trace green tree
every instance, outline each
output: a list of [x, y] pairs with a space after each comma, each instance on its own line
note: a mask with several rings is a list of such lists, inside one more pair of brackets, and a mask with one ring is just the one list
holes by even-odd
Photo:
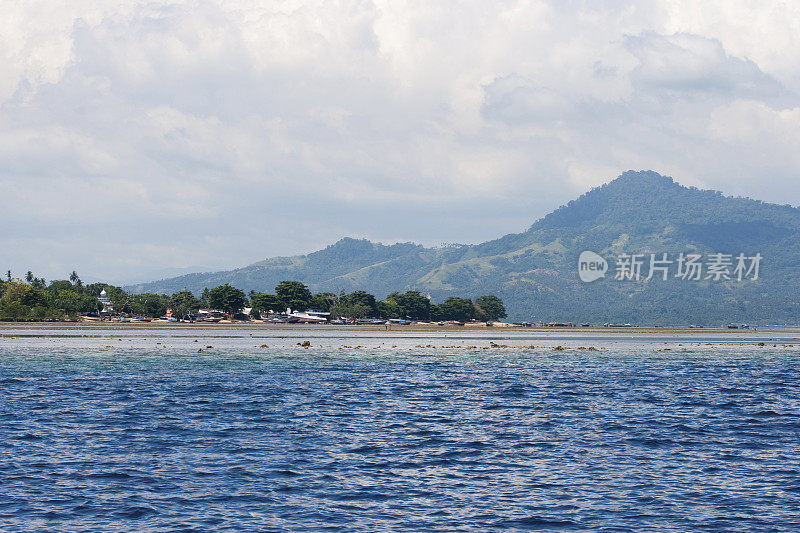
[[173, 294], [170, 298], [167, 305], [173, 310], [173, 316], [180, 318], [198, 310], [200, 306], [200, 302], [191, 291], [185, 290]]
[[127, 313], [130, 312], [130, 295], [119, 287], [110, 285], [106, 285], [105, 289], [108, 297], [111, 300], [112, 306], [115, 312], [123, 312]]
[[261, 293], [256, 293], [251, 296], [251, 307], [259, 312], [264, 312], [273, 311], [277, 313], [282, 312], [286, 309], [287, 304], [276, 295]]
[[53, 307], [63, 311], [68, 314], [83, 313], [96, 311], [98, 306], [98, 302], [96, 298], [92, 296], [79, 293], [73, 290], [61, 290], [51, 299]]
[[441, 319], [446, 320], [466, 321], [472, 319], [475, 314], [475, 308], [473, 302], [469, 299], [457, 297], [450, 297], [437, 306]]
[[54, 320], [63, 319], [64, 315], [58, 310], [51, 307], [36, 306], [30, 309], [29, 318], [33, 320], [41, 321], [48, 320]]
[[329, 311], [332, 306], [337, 302], [337, 297], [334, 293], [326, 292], [314, 294], [308, 304], [308, 308], [324, 311]]
[[365, 311], [365, 316], [373, 317], [377, 315], [376, 299], [373, 295], [362, 290], [358, 290], [346, 296], [347, 303], [351, 306], [366, 310]]
[[6, 282], [6, 288], [4, 292], [3, 299], [5, 303], [17, 302], [21, 303], [30, 289], [30, 287], [22, 283], [15, 281]]
[[206, 286], [201, 293], [200, 302], [200, 308], [208, 308], [210, 304], [209, 303], [209, 290]]
[[168, 297], [163, 295], [144, 293], [130, 296], [128, 304], [132, 312], [136, 314], [140, 314], [152, 317], [161, 317], [165, 313], [168, 301]]
[[281, 281], [275, 288], [275, 294], [290, 307], [294, 310], [304, 310], [308, 308], [308, 305], [312, 298], [312, 295], [307, 286], [299, 281]]
[[12, 302], [0, 302], [0, 319], [7, 320], [27, 320], [30, 316], [30, 309], [19, 301]]
[[429, 299], [417, 291], [412, 290], [402, 293], [394, 292], [388, 295], [385, 301], [391, 306], [395, 303], [400, 316], [414, 320], [426, 320], [430, 319], [431, 311], [431, 304]]
[[45, 306], [49, 303], [46, 293], [40, 289], [34, 287], [21, 282], [11, 282], [6, 282], [6, 287], [4, 291], [2, 299], [7, 303], [18, 303], [29, 308], [36, 306]]
[[400, 318], [401, 316], [401, 309], [395, 300], [391, 299], [387, 299], [376, 303], [379, 316], [387, 319]]
[[504, 318], [507, 316], [506, 310], [501, 299], [493, 295], [484, 295], [475, 300], [475, 304], [478, 317], [479, 315], [483, 320], [490, 321], [496, 321], [497, 319]]
[[226, 283], [226, 284], [216, 287], [210, 290], [208, 296], [208, 303], [212, 308], [221, 310], [232, 315], [242, 310], [247, 302], [246, 297], [244, 292]]
[[47, 290], [51, 293], [56, 294], [60, 291], [65, 290], [73, 290], [73, 284], [66, 280], [52, 280], [48, 286]]
[[30, 318], [30, 309], [36, 307], [48, 307], [50, 302], [47, 294], [44, 290], [25, 283], [14, 281], [5, 281], [3, 285], [2, 297], [0, 297], [0, 306], [2, 310], [0, 317], [7, 320], [26, 320]]
[[28, 283], [32, 283], [34, 279], [34, 276], [31, 270], [28, 270], [26, 274], [25, 279]]
[[353, 293], [340, 295], [335, 304], [331, 306], [330, 311], [333, 316], [342, 316], [354, 318], [378, 317], [379, 313], [375, 296], [364, 291], [354, 291]]

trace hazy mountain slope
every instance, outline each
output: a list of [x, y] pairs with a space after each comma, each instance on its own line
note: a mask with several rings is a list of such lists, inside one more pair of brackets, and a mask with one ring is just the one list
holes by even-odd
[[431, 252], [420, 245], [408, 243], [400, 243], [388, 246], [363, 240], [345, 238], [324, 249], [307, 255], [271, 258], [242, 268], [230, 271], [191, 274], [129, 287], [132, 292], [153, 292], [167, 294], [186, 288], [199, 294], [204, 288], [229, 283], [244, 290], [269, 291], [282, 280], [297, 279], [309, 284], [314, 290], [350, 290], [363, 282], [379, 283], [377, 268], [381, 272], [395, 272], [395, 277], [385, 280], [390, 290], [394, 290], [394, 285], [397, 281], [396, 275], [404, 275], [416, 268], [422, 267], [430, 261]]
[[[537, 320], [624, 321], [655, 323], [719, 323], [731, 320], [763, 322], [796, 322], [800, 316], [798, 302], [800, 263], [797, 241], [800, 236], [800, 211], [792, 207], [773, 205], [747, 199], [724, 197], [721, 193], [685, 188], [653, 172], [629, 172], [612, 182], [585, 195], [536, 222], [526, 233], [511, 235], [475, 247], [479, 258], [444, 265], [420, 280], [420, 285], [436, 296], [480, 289], [494, 291], [504, 297], [513, 316]], [[692, 282], [673, 279], [648, 283], [620, 282], [608, 279], [585, 285], [577, 277], [577, 258], [582, 250], [593, 250], [609, 258], [626, 253], [761, 253], [764, 257], [761, 280], [742, 282]]]
[[[800, 322], [800, 283], [795, 279], [800, 271], [800, 210], [747, 199], [725, 197], [721, 193], [687, 188], [653, 172], [627, 172], [612, 182], [590, 191], [533, 224], [526, 232], [508, 235], [479, 245], [431, 249], [407, 243], [388, 246], [348, 238], [308, 256], [270, 259], [235, 271], [190, 275], [137, 286], [133, 290], [170, 293], [185, 287], [197, 292], [227, 281], [245, 290], [269, 290], [282, 279], [300, 279], [316, 290], [344, 291], [363, 289], [382, 296], [391, 291], [413, 288], [429, 293], [437, 301], [454, 294], [472, 297], [493, 292], [505, 300], [511, 317], [522, 320], [565, 320], [595, 322], [694, 323], [717, 324], [729, 321]], [[577, 257], [583, 250], [592, 250], [611, 260], [621, 253], [761, 253], [764, 257], [760, 281], [693, 282], [676, 279], [629, 282], [614, 281], [612, 271], [605, 279], [585, 285], [577, 277]]]

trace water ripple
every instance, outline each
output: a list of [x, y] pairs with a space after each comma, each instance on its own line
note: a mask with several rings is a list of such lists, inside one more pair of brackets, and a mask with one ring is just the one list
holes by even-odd
[[800, 358], [795, 354], [757, 356], [743, 352], [635, 356], [628, 352], [554, 354], [484, 350], [477, 355], [373, 351], [359, 355], [322, 350], [302, 355], [285, 348], [255, 357], [216, 338], [215, 353], [192, 356], [183, 348], [153, 352], [118, 349], [101, 353], [61, 346], [57, 352], [0, 348], [0, 530], [158, 531], [259, 530], [321, 531], [585, 530], [636, 531], [738, 530], [795, 531], [800, 527]]

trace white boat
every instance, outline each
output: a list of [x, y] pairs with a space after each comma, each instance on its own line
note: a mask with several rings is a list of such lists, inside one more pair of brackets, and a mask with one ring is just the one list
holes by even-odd
[[293, 311], [287, 307], [286, 313], [290, 322], [301, 323], [324, 323], [328, 321], [329, 313], [313, 311]]
[[297, 312], [289, 313], [289, 320], [294, 319], [295, 322], [308, 323], [322, 323], [327, 322], [327, 318], [317, 315], [311, 314], [304, 312]]

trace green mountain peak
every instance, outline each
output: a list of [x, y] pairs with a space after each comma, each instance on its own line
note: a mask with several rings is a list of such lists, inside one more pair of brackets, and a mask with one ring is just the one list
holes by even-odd
[[[273, 258], [233, 271], [188, 275], [129, 288], [134, 291], [171, 293], [186, 287], [196, 292], [227, 282], [245, 290], [270, 291], [279, 281], [296, 278], [317, 291], [367, 290], [381, 297], [392, 291], [415, 289], [431, 295], [436, 302], [452, 295], [471, 297], [493, 293], [504, 299], [511, 319], [532, 321], [621, 322], [656, 324], [696, 324], [719, 325], [730, 321], [754, 323], [800, 323], [800, 284], [795, 275], [800, 269], [800, 210], [744, 198], [725, 197], [721, 192], [688, 188], [653, 171], [628, 171], [611, 181], [584, 194], [534, 223], [527, 231], [477, 245], [430, 249], [411, 243], [383, 244], [347, 237], [319, 251], [302, 256]], [[612, 275], [590, 284], [580, 282], [577, 272], [578, 256], [589, 249], [613, 261], [622, 254], [681, 254], [761, 254], [764, 259], [760, 280], [685, 281], [671, 276], [666, 280], [615, 282]]]

